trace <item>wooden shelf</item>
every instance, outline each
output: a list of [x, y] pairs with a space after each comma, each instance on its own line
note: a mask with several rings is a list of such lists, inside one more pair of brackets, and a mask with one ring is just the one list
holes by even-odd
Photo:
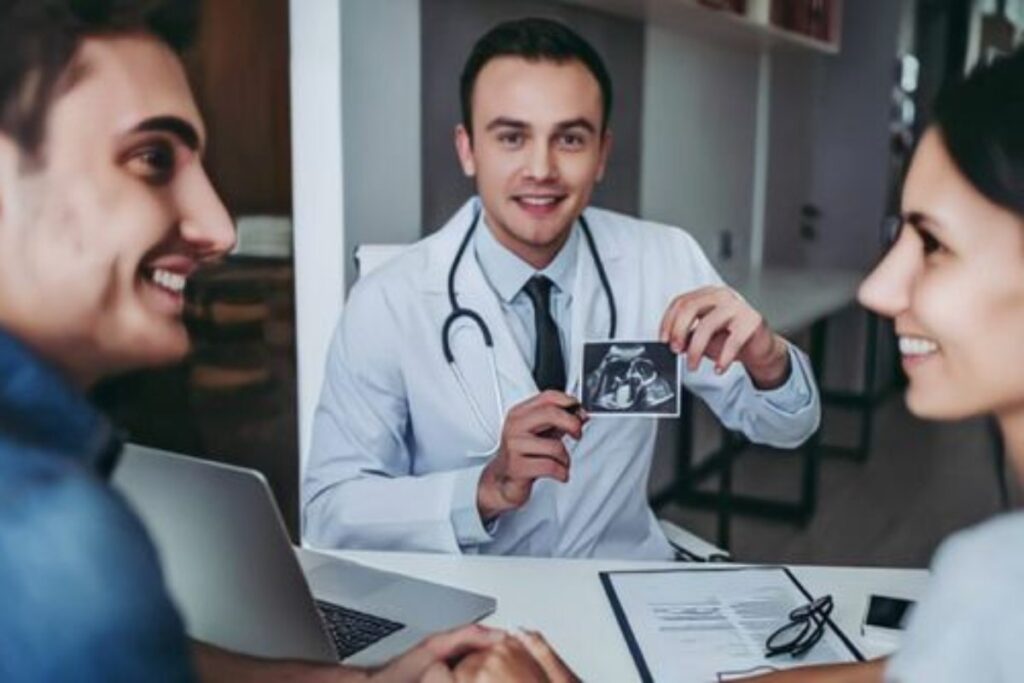
[[[831, 32], [836, 37], [836, 41], [825, 41], [771, 24], [766, 16], [754, 16], [758, 13], [753, 10], [744, 15], [724, 10], [717, 10], [701, 4], [694, 0], [563, 0], [571, 3], [664, 26], [699, 32], [714, 38], [736, 44], [759, 48], [803, 50], [828, 55], [836, 55], [840, 48], [838, 23]], [[757, 5], [768, 0], [748, 0], [748, 5]], [[837, 15], [841, 13], [841, 0], [834, 0], [837, 4]]]

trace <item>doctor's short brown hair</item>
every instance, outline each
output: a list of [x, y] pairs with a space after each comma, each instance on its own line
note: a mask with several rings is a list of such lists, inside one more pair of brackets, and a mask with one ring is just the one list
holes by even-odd
[[460, 81], [460, 93], [462, 122], [467, 132], [472, 136], [472, 96], [477, 77], [485, 65], [493, 59], [505, 56], [521, 57], [529, 61], [548, 61], [560, 64], [578, 60], [594, 77], [600, 88], [602, 100], [602, 131], [607, 129], [612, 111], [613, 95], [611, 78], [600, 55], [589, 42], [564, 24], [550, 19], [531, 17], [500, 23], [482, 36], [474, 45], [463, 69]]

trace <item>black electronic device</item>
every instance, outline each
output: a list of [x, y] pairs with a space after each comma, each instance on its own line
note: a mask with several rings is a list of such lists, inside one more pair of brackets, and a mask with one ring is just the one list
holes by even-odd
[[915, 603], [911, 600], [892, 596], [873, 595], [869, 599], [861, 629], [864, 636], [871, 639], [895, 642], [903, 631], [906, 625], [909, 614]]

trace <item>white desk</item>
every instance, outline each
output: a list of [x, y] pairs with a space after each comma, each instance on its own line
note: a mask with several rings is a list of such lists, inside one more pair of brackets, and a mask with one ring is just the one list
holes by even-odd
[[[583, 680], [590, 682], [626, 683], [640, 679], [598, 577], [599, 570], [678, 568], [685, 564], [617, 561], [515, 558], [356, 551], [337, 552], [346, 559], [497, 597], [497, 611], [482, 623], [511, 629], [519, 626], [540, 630]], [[834, 620], [869, 659], [886, 653], [885, 649], [860, 637], [859, 624], [868, 594], [874, 592], [916, 598], [922, 593], [928, 577], [926, 570], [859, 568], [791, 567], [798, 578], [813, 595], [831, 593], [835, 600]]]
[[838, 312], [855, 301], [857, 290], [865, 274], [858, 271], [827, 268], [788, 268], [767, 267], [757, 270], [737, 270], [723, 269], [722, 276], [732, 287], [742, 294], [755, 309], [759, 311], [773, 329], [783, 334], [791, 334], [809, 327], [814, 323]]

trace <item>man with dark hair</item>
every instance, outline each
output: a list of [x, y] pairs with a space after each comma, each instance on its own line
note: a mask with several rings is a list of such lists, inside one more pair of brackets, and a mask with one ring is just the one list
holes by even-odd
[[448, 665], [454, 657], [473, 652], [470, 662], [538, 667], [527, 651], [548, 653], [542, 641], [519, 639], [476, 626], [435, 636], [380, 671], [256, 659], [189, 642], [165, 588], [155, 550], [138, 519], [106, 482], [122, 445], [110, 424], [83, 395], [99, 379], [133, 368], [179, 360], [189, 347], [181, 317], [186, 280], [200, 265], [225, 254], [235, 241], [231, 220], [200, 164], [206, 135], [175, 49], [187, 44], [196, 19], [195, 4], [184, 0], [0, 0], [0, 521], [0, 681], [135, 681], [246, 680], [377, 681], [452, 680]]
[[461, 80], [463, 118], [454, 135], [463, 172], [475, 179], [478, 192], [442, 229], [362, 279], [353, 290], [333, 340], [302, 493], [306, 539], [314, 545], [478, 553], [666, 559], [674, 555], [644, 495], [656, 436], [654, 420], [635, 417], [590, 421], [577, 409], [584, 340], [662, 340], [687, 361], [682, 383], [706, 401], [722, 421], [757, 443], [794, 447], [816, 430], [821, 408], [806, 357], [769, 329], [758, 313], [720, 279], [694, 240], [684, 231], [589, 207], [592, 190], [603, 175], [611, 145], [612, 84], [599, 55], [584, 39], [559, 22], [532, 18], [502, 23], [480, 38], [469, 56]]

